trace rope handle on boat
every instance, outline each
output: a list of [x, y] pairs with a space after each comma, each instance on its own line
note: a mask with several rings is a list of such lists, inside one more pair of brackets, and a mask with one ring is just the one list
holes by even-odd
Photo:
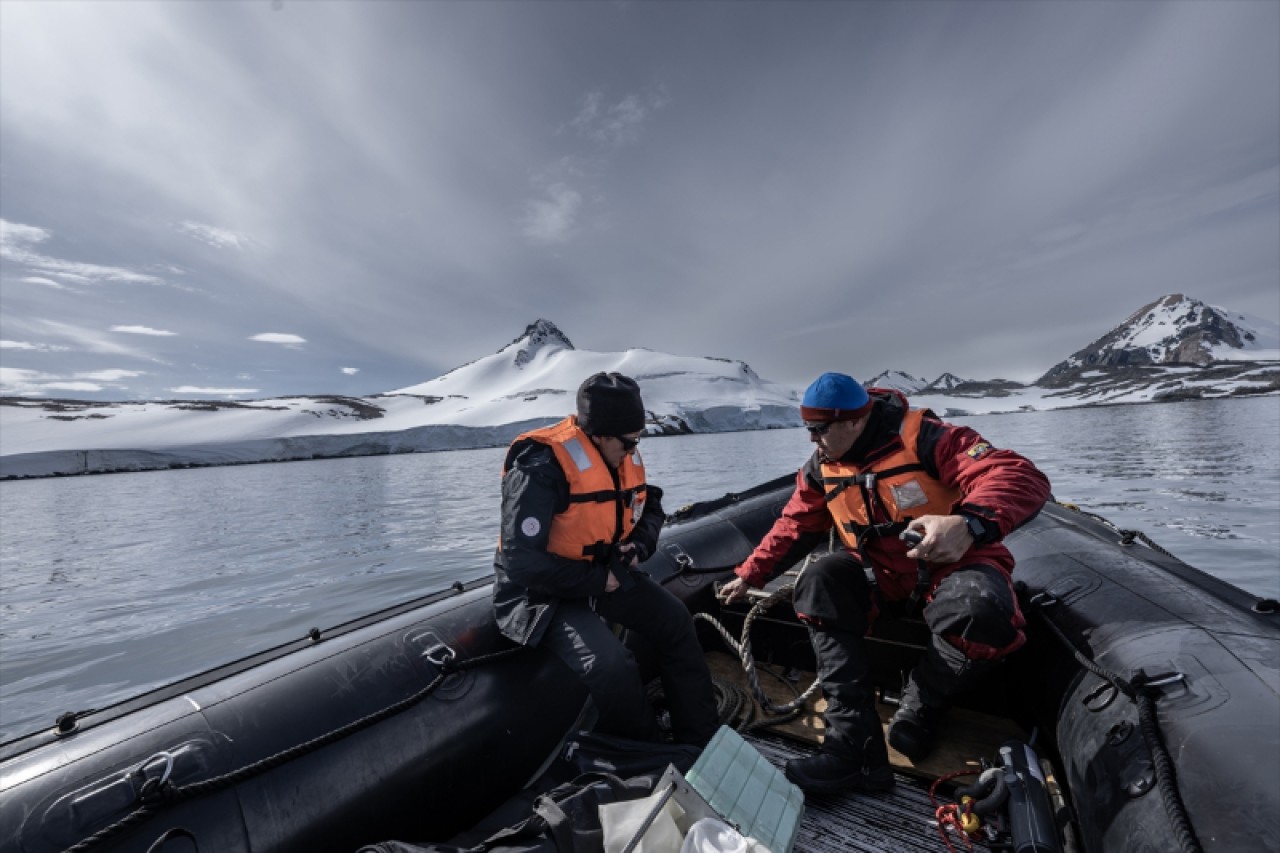
[[1184, 680], [1185, 676], [1180, 673], [1162, 673], [1151, 677], [1140, 668], [1131, 681], [1114, 672], [1106, 669], [1082, 652], [1048, 615], [1047, 608], [1057, 602], [1051, 598], [1038, 600], [1039, 595], [1030, 601], [1037, 609], [1043, 621], [1062, 644], [1085, 669], [1114, 686], [1137, 706], [1139, 728], [1152, 759], [1154, 772], [1167, 814], [1183, 853], [1201, 853], [1202, 848], [1197, 838], [1177, 785], [1176, 770], [1160, 730], [1152, 688]]
[[426, 656], [439, 669], [434, 678], [419, 691], [382, 709], [327, 733], [220, 776], [182, 786], [175, 786], [170, 779], [173, 757], [167, 752], [155, 754], [140, 765], [130, 775], [145, 775], [145, 769], [159, 758], [168, 758], [161, 776], [143, 782], [138, 795], [139, 808], [67, 849], [63, 853], [82, 853], [148, 819], [163, 808], [225, 789], [336, 742], [402, 712], [426, 699], [450, 676], [525, 651], [525, 646], [516, 646], [493, 653], [460, 660], [454, 650], [444, 643], [429, 649]]

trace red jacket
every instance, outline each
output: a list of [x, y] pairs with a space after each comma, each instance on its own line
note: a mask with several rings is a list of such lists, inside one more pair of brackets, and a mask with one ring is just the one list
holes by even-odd
[[[929, 476], [962, 495], [950, 511], [964, 510], [982, 518], [999, 533], [989, 542], [975, 543], [960, 562], [930, 567], [932, 586], [960, 565], [985, 562], [1010, 575], [1015, 564], [1011, 554], [998, 540], [1036, 515], [1051, 494], [1048, 478], [1027, 459], [1010, 450], [995, 449], [971, 428], [946, 423], [926, 412], [915, 451]], [[825, 500], [819, 453], [815, 453], [797, 475], [797, 487], [777, 522], [752, 554], [735, 572], [748, 583], [758, 587], [796, 562], [835, 524]], [[908, 405], [905, 397], [893, 390], [870, 389], [875, 406], [865, 432], [841, 461], [868, 467], [903, 448], [899, 430]], [[895, 537], [866, 539], [862, 556], [874, 565], [880, 590], [889, 600], [907, 599], [917, 584], [917, 561], [905, 556], [910, 547]]]

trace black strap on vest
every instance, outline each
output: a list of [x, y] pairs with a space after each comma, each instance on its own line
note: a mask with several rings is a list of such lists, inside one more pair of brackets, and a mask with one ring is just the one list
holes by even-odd
[[[846, 489], [856, 484], [860, 492], [868, 520], [873, 517], [879, 502], [876, 484], [879, 479], [925, 470], [923, 464], [912, 463], [876, 472], [868, 472], [850, 477], [822, 477], [823, 484], [835, 484], [835, 489], [825, 492], [824, 499], [828, 504]], [[844, 530], [854, 536], [857, 553], [869, 585], [874, 589], [878, 586], [873, 564], [867, 555], [865, 545], [868, 539], [896, 537], [909, 527], [913, 517], [908, 516], [901, 520], [862, 525], [851, 521], [843, 523]], [[917, 560], [917, 582], [909, 598], [907, 609], [908, 616], [914, 612], [918, 603], [927, 593], [930, 583], [930, 573], [924, 560]]]
[[570, 494], [569, 503], [603, 503], [620, 501], [626, 506], [632, 506], [637, 495], [647, 490], [647, 484], [641, 484], [630, 489], [618, 490], [602, 490], [591, 492]]

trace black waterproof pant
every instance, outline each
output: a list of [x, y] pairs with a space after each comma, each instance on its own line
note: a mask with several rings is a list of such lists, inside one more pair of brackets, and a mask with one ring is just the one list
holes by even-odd
[[[838, 552], [822, 557], [806, 568], [798, 580], [793, 599], [796, 612], [805, 614], [818, 662], [819, 675], [827, 701], [827, 742], [859, 744], [873, 734], [880, 736], [879, 717], [875, 713], [864, 641], [873, 597], [860, 561], [849, 552]], [[912, 674], [911, 699], [945, 709], [953, 696], [972, 685], [974, 679], [991, 666], [991, 661], [971, 660], [945, 637], [958, 637], [998, 648], [1012, 643], [1018, 632], [1013, 622], [1018, 609], [1005, 576], [992, 566], [977, 564], [959, 569], [940, 582], [923, 614], [932, 634], [930, 645]]]
[[607, 733], [640, 739], [656, 740], [657, 730], [653, 710], [645, 692], [634, 657], [605, 621], [615, 623], [641, 636], [656, 653], [666, 703], [671, 716], [673, 736], [679, 742], [704, 746], [718, 728], [718, 713], [710, 675], [688, 608], [677, 598], [642, 572], [633, 571], [626, 587], [591, 600], [560, 600], [542, 643], [568, 665], [586, 685], [599, 712], [598, 728]]

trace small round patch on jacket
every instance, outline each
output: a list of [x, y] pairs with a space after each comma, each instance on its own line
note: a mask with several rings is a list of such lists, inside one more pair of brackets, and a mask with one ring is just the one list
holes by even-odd
[[537, 535], [541, 529], [541, 525], [538, 519], [534, 517], [526, 517], [521, 523], [521, 530], [524, 535], [531, 538]]

